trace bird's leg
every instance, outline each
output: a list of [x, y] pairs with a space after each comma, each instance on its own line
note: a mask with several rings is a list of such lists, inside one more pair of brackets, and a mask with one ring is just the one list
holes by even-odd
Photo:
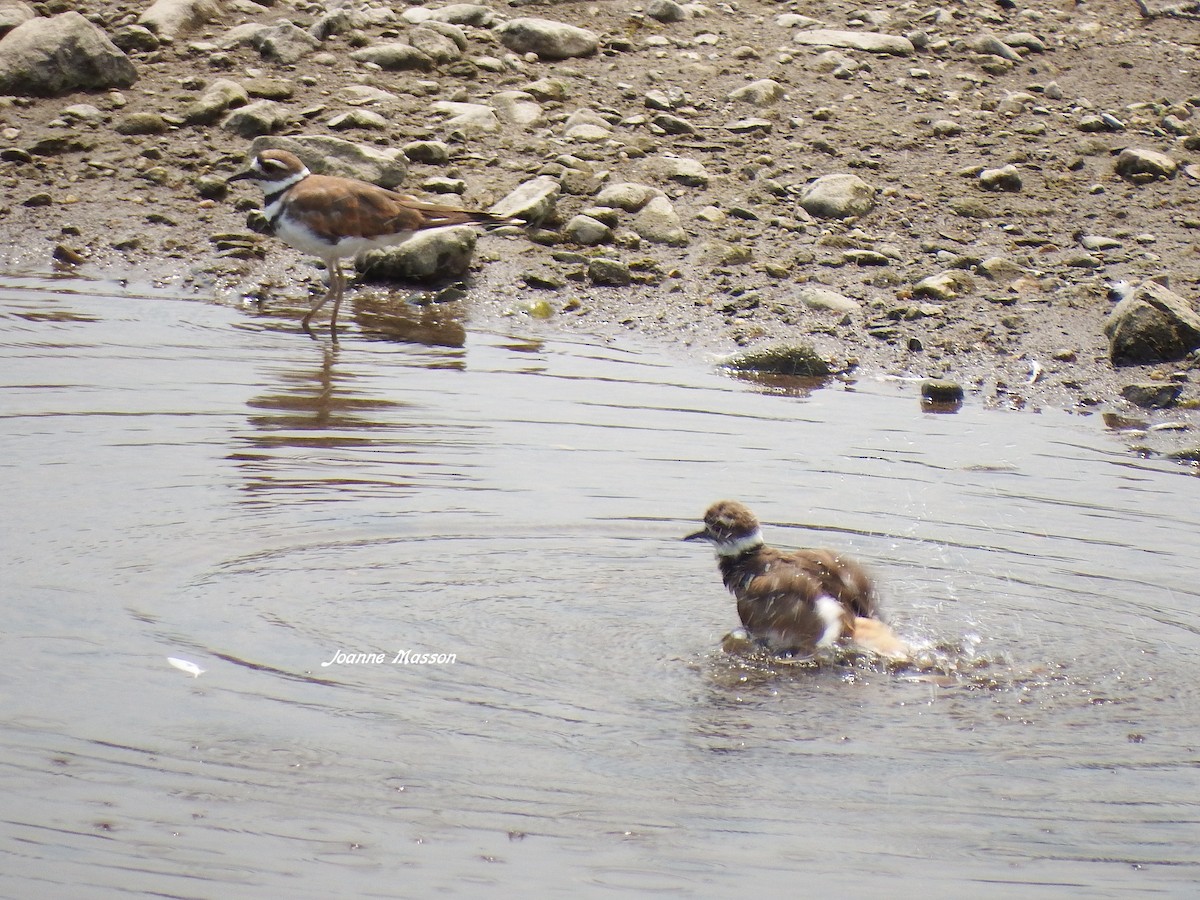
[[343, 299], [345, 284], [345, 277], [340, 266], [340, 260], [335, 260], [334, 267], [338, 287], [333, 306], [330, 325], [332, 340], [337, 341], [337, 322], [340, 305]]
[[332, 298], [337, 297], [334, 310], [334, 323], [336, 323], [336, 317], [337, 305], [340, 301], [341, 297], [342, 279], [339, 261], [335, 260], [329, 268], [329, 286], [326, 292], [311, 308], [302, 320], [302, 328], [311, 334], [310, 323], [313, 316]]

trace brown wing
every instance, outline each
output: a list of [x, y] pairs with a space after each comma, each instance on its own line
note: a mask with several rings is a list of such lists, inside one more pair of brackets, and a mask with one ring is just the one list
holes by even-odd
[[786, 560], [799, 568], [819, 583], [824, 591], [847, 607], [854, 615], [867, 618], [878, 617], [879, 611], [878, 603], [870, 577], [862, 566], [852, 560], [825, 549], [795, 551], [786, 555]]
[[[738, 612], [744, 626], [755, 637], [766, 638], [778, 649], [792, 649], [810, 653], [825, 632], [826, 624], [817, 611], [815, 605], [816, 598], [827, 593], [821, 583], [796, 567], [788, 566], [776, 566], [761, 574], [750, 578], [738, 593]], [[849, 612], [844, 612], [843, 634], [849, 634], [853, 620]]]
[[343, 236], [371, 238], [429, 228], [471, 223], [507, 224], [511, 221], [485, 213], [457, 209], [423, 202], [412, 197], [355, 180], [331, 176], [311, 175], [288, 198], [294, 214], [303, 215], [307, 223], [318, 235], [332, 242]]

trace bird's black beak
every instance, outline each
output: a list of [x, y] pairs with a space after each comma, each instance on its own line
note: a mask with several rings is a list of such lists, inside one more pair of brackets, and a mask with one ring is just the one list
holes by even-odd
[[702, 529], [681, 539], [684, 541], [688, 541], [711, 540], [710, 535], [706, 529]]
[[234, 174], [226, 179], [226, 184], [242, 180], [247, 180], [255, 178], [257, 173], [253, 169], [249, 169], [242, 172]]

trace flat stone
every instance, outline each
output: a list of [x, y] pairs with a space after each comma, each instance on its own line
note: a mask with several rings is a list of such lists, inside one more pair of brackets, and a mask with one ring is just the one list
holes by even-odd
[[561, 189], [558, 179], [543, 174], [523, 183], [491, 207], [490, 211], [498, 215], [517, 217], [531, 223], [536, 223], [549, 217], [554, 211]]
[[410, 44], [399, 42], [392, 42], [366, 47], [352, 52], [349, 57], [356, 62], [374, 64], [385, 70], [398, 71], [410, 70], [429, 71], [434, 68], [434, 60], [429, 56]]
[[1169, 382], [1143, 382], [1124, 385], [1121, 389], [1122, 397], [1140, 408], [1159, 409], [1171, 407], [1181, 394], [1183, 387], [1180, 383], [1168, 381]]
[[907, 56], [915, 53], [915, 47], [907, 38], [872, 32], [849, 31], [825, 29], [803, 30], [795, 34], [793, 41], [798, 44], [813, 46], [825, 46], [858, 50], [873, 53]]
[[856, 301], [828, 288], [812, 286], [804, 286], [797, 291], [795, 296], [798, 301], [810, 309], [847, 313], [858, 312], [862, 306]]

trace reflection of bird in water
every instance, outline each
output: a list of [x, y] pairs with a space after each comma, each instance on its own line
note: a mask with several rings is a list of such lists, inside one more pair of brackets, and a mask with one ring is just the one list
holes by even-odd
[[705, 527], [684, 539], [709, 541], [715, 549], [724, 583], [736, 598], [739, 615], [749, 637], [775, 652], [790, 652], [806, 656], [845, 643], [897, 660], [908, 657], [908, 648], [879, 617], [879, 607], [870, 578], [859, 564], [828, 549], [781, 551], [764, 545], [758, 520], [749, 509], [737, 501], [722, 500], [710, 506], [704, 517]]
[[337, 318], [346, 282], [339, 262], [369, 250], [401, 244], [418, 233], [462, 225], [493, 227], [524, 224], [523, 220], [482, 211], [473, 211], [433, 204], [355, 179], [313, 174], [295, 154], [281, 150], [264, 150], [254, 157], [249, 168], [228, 180], [256, 180], [265, 192], [263, 212], [270, 232], [291, 246], [323, 260], [330, 274], [328, 290], [301, 320], [306, 331], [314, 314], [332, 298], [331, 331], [336, 337]]

